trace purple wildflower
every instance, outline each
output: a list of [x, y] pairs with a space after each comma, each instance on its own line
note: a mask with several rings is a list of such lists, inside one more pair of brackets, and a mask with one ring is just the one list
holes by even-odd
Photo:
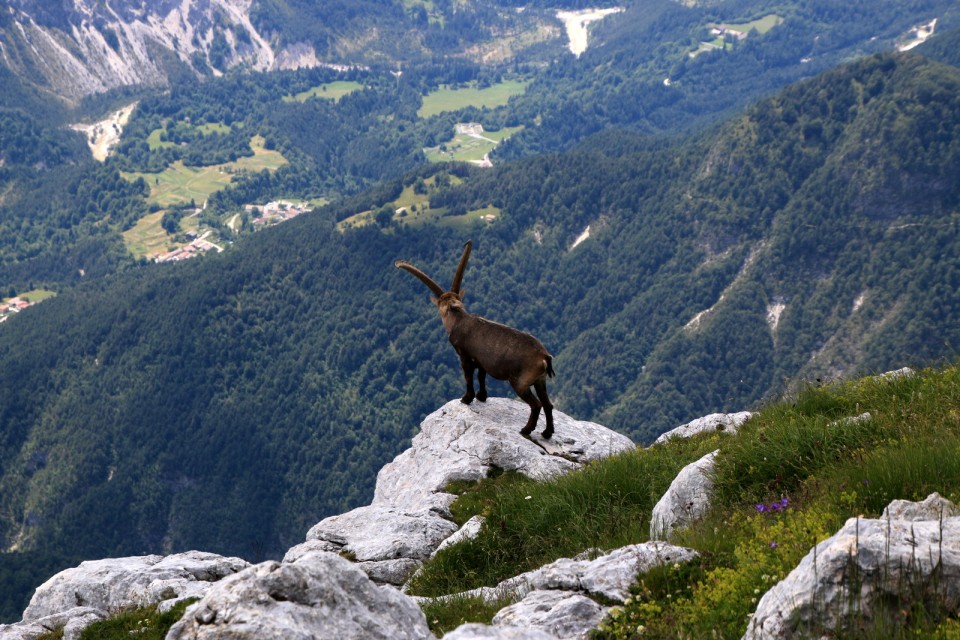
[[772, 549], [776, 549], [778, 546], [777, 542], [773, 541], [772, 540], [769, 544], [769, 547]]
[[767, 510], [767, 506], [765, 504], [761, 503], [756, 503], [755, 507], [758, 513], [763, 513]]

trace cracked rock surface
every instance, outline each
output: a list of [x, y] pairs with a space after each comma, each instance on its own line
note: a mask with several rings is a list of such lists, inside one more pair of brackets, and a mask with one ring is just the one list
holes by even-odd
[[744, 640], [770, 640], [800, 637], [832, 636], [834, 629], [849, 620], [869, 619], [882, 602], [897, 602], [906, 587], [912, 595], [934, 602], [944, 617], [956, 615], [960, 608], [960, 516], [947, 517], [957, 508], [935, 493], [922, 502], [894, 501], [885, 511], [887, 518], [852, 518], [834, 535], [820, 543], [805, 556], [799, 565], [762, 597], [744, 636]]
[[533, 479], [544, 479], [574, 470], [587, 462], [636, 448], [629, 438], [595, 423], [576, 420], [554, 409], [555, 435], [547, 441], [540, 436], [545, 424], [542, 412], [535, 433], [528, 439], [519, 433], [529, 414], [528, 405], [506, 398], [490, 398], [485, 402], [475, 401], [468, 406], [457, 400], [451, 401], [424, 419], [420, 433], [414, 437], [410, 448], [381, 469], [378, 475], [373, 503], [414, 508], [432, 507], [446, 509], [455, 497], [442, 491], [452, 480], [482, 480], [492, 468], [517, 471]]
[[433, 638], [423, 613], [413, 600], [391, 587], [381, 587], [373, 583], [362, 570], [349, 561], [328, 552], [317, 551], [306, 553], [293, 562], [285, 563], [270, 561], [253, 566], [214, 585], [203, 599], [189, 607], [180, 621], [173, 626], [167, 636], [167, 640], [313, 640], [317, 638], [335, 638], [339, 640], [416, 640]]

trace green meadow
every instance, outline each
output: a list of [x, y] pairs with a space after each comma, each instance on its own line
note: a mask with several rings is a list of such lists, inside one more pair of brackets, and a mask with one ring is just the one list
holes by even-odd
[[483, 89], [473, 84], [467, 87], [457, 88], [444, 87], [425, 96], [421, 107], [418, 111], [418, 115], [424, 119], [448, 111], [454, 111], [471, 106], [479, 108], [486, 107], [491, 108], [506, 105], [510, 97], [522, 94], [530, 82], [525, 80], [507, 80]]
[[187, 204], [192, 201], [200, 206], [210, 194], [228, 185], [231, 181], [234, 174], [245, 172], [256, 172], [266, 169], [272, 171], [288, 163], [279, 152], [265, 149], [263, 137], [255, 136], [251, 140], [251, 147], [254, 152], [254, 156], [241, 158], [233, 162], [203, 167], [187, 167], [180, 161], [175, 162], [159, 173], [123, 173], [124, 177], [131, 181], [140, 176], [146, 181], [151, 191], [147, 201], [163, 207]]
[[353, 81], [333, 81], [335, 82], [325, 83], [291, 96], [290, 95], [282, 97], [284, 102], [304, 102], [311, 98], [318, 98], [338, 101], [344, 96], [363, 88], [363, 84]]
[[[463, 215], [447, 215], [447, 208], [430, 208], [429, 195], [437, 189], [436, 175], [423, 180], [428, 193], [416, 193], [413, 185], [406, 186], [399, 197], [383, 206], [393, 211], [392, 222], [396, 224], [402, 224], [414, 226], [431, 223], [457, 228], [468, 228], [479, 221], [490, 223], [500, 215], [500, 209], [491, 206], [470, 211]], [[365, 210], [341, 221], [337, 226], [340, 231], [350, 228], [359, 227], [375, 223], [377, 210]], [[450, 176], [451, 187], [463, 181], [455, 176]]]
[[484, 131], [479, 137], [465, 134], [457, 133], [440, 147], [425, 149], [425, 153], [428, 159], [433, 162], [454, 161], [479, 162], [501, 142], [522, 129], [522, 125], [517, 127], [504, 128], [497, 131]]

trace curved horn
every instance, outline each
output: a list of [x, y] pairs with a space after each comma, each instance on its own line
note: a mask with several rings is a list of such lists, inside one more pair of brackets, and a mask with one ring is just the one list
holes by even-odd
[[408, 271], [422, 281], [437, 297], [442, 296], [445, 292], [436, 282], [415, 266], [403, 260], [398, 260], [394, 263], [395, 267]]
[[464, 246], [464, 251], [459, 264], [451, 286], [451, 291], [455, 293], [459, 296], [461, 291], [461, 283], [462, 279], [472, 247], [472, 240], [468, 240]]

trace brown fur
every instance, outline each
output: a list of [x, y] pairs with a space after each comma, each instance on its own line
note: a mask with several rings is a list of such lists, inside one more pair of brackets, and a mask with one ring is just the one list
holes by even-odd
[[[550, 438], [554, 432], [552, 408], [546, 389], [546, 379], [554, 375], [551, 355], [541, 343], [532, 335], [469, 313], [463, 305], [460, 284], [473, 244], [468, 240], [450, 290], [445, 291], [417, 267], [404, 261], [396, 261], [395, 266], [411, 273], [427, 285], [437, 297], [433, 299], [450, 340], [460, 358], [466, 384], [466, 392], [460, 401], [469, 405], [475, 398], [483, 402], [488, 398], [484, 379], [487, 374], [497, 379], [508, 381], [521, 399], [531, 407], [531, 413], [521, 433], [528, 436], [534, 430], [542, 406], [546, 419], [546, 426], [542, 434], [544, 438]], [[473, 371], [477, 371], [479, 391], [474, 392]]]

